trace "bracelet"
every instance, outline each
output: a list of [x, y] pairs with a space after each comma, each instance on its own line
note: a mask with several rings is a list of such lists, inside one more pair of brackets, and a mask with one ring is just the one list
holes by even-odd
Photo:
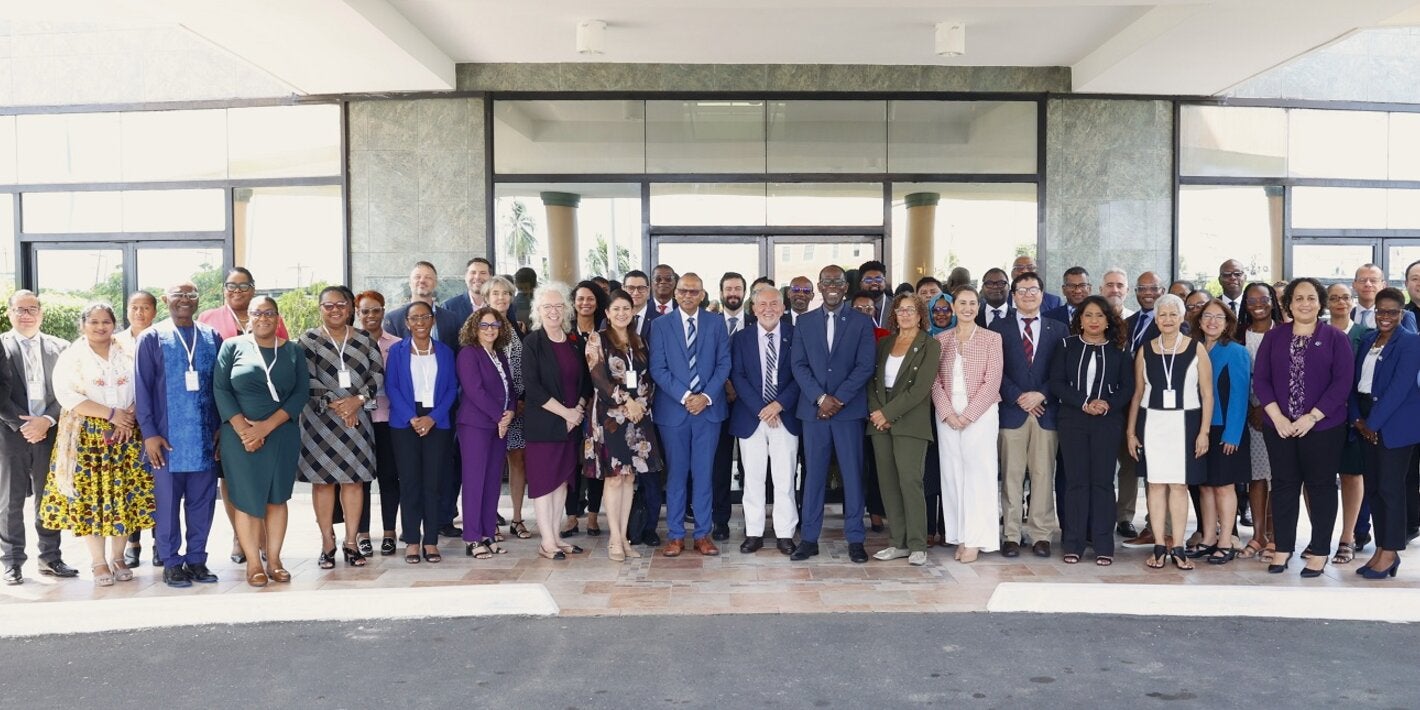
[[116, 413], [115, 408], [111, 407], [110, 412], [107, 419], [111, 424]]

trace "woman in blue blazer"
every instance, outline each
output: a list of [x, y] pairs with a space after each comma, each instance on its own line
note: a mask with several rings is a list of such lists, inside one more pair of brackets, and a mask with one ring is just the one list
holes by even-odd
[[400, 481], [403, 540], [407, 545], [405, 561], [410, 564], [419, 563], [421, 542], [424, 560], [433, 564], [442, 561], [437, 546], [438, 540], [441, 475], [449, 462], [453, 438], [451, 411], [458, 395], [455, 355], [453, 349], [431, 337], [434, 321], [433, 308], [427, 304], [417, 301], [410, 304], [405, 314], [409, 335], [391, 346], [387, 356], [385, 388], [390, 404], [391, 437]]
[[1365, 488], [1374, 521], [1376, 550], [1370, 560], [1356, 572], [1368, 579], [1384, 579], [1395, 576], [1400, 562], [1398, 551], [1406, 547], [1405, 530], [1406, 519], [1405, 480], [1412, 452], [1420, 441], [1420, 350], [1420, 337], [1399, 327], [1404, 311], [1404, 298], [1396, 288], [1385, 288], [1377, 294], [1375, 315], [1377, 330], [1363, 337], [1356, 357], [1355, 382], [1349, 408], [1354, 427], [1363, 442]]

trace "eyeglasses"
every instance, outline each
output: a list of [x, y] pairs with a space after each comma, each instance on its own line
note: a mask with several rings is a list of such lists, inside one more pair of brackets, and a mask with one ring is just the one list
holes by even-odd
[[883, 277], [868, 277], [860, 280], [860, 283], [866, 285], [882, 285], [886, 284], [886, 279]]
[[1199, 322], [1208, 321], [1227, 321], [1227, 315], [1220, 313], [1205, 313], [1199, 316]]
[[320, 307], [327, 312], [332, 312], [338, 310], [342, 310], [348, 307], [349, 303], [345, 301], [337, 301], [335, 302], [325, 302], [320, 304]]
[[866, 303], [862, 304], [853, 305], [853, 310], [867, 314], [875, 314], [875, 307], [870, 303]]
[[649, 290], [649, 287], [645, 285], [632, 286], [630, 285], [624, 285], [624, 289], [629, 293], [634, 293], [645, 292]]
[[792, 294], [809, 295], [813, 294], [813, 287], [791, 287], [787, 290]]
[[254, 284], [243, 282], [225, 282], [223, 286], [226, 292], [248, 292], [254, 290]]
[[1395, 309], [1376, 309], [1374, 314], [1378, 317], [1393, 318], [1400, 318], [1404, 312], [1403, 309]]
[[39, 306], [30, 306], [26, 307], [16, 307], [9, 310], [13, 313], [29, 316], [38, 316], [41, 310]]
[[188, 300], [195, 301], [199, 299], [199, 293], [195, 292], [170, 292], [166, 294], [170, 299], [181, 300]]
[[676, 288], [675, 292], [677, 296], [688, 297], [693, 297], [701, 295], [704, 291], [700, 289]]
[[1029, 272], [1033, 272], [1037, 270], [1037, 265], [1033, 263], [1026, 263], [1028, 264], [1023, 264], [1013, 267], [1013, 271], [1020, 273]]
[[1230, 271], [1226, 272], [1219, 272], [1219, 278], [1221, 279], [1225, 278], [1240, 279], [1245, 275], [1243, 271]]
[[410, 315], [406, 316], [406, 321], [409, 323], [426, 323], [434, 319], [433, 314], [420, 314], [418, 315]]
[[1204, 302], [1187, 305], [1186, 309], [1191, 312], [1200, 310], [1208, 303], [1205, 300]]
[[257, 319], [267, 319], [276, 318], [278, 315], [277, 311], [273, 309], [269, 309], [267, 310], [253, 310], [249, 311], [249, 317], [254, 320]]
[[1014, 290], [1014, 293], [1018, 296], [1034, 296], [1042, 294], [1042, 289], [1038, 287], [1019, 287]]
[[480, 322], [476, 325], [480, 330], [501, 329], [501, 323], [497, 322], [488, 322]]
[[358, 309], [358, 314], [362, 316], [383, 314], [386, 310], [382, 307], [374, 307], [370, 308], [366, 308]]
[[982, 283], [983, 287], [1004, 287], [1009, 285], [1009, 281], [1002, 279], [1000, 280], [984, 280]]
[[1088, 290], [1092, 287], [1088, 281], [1083, 283], [1073, 284], [1063, 284], [1062, 287], [1065, 290]]
[[1135, 289], [1137, 293], [1157, 293], [1162, 292], [1163, 289], [1159, 286], [1139, 286]]
[[1272, 300], [1268, 297], [1250, 297], [1245, 299], [1245, 304], [1248, 306], [1257, 306], [1270, 305]]
[[819, 283], [821, 287], [831, 287], [838, 288], [847, 286], [847, 280], [843, 278], [836, 278], [834, 279], [821, 279]]
[[543, 304], [540, 306], [541, 310], [551, 312], [564, 310], [566, 306], [565, 302], [555, 304]]
[[1352, 296], [1349, 294], [1332, 294], [1327, 297], [1328, 302], [1332, 302], [1332, 303], [1348, 301], [1352, 300]]
[[1366, 277], [1364, 278], [1356, 278], [1355, 281], [1357, 283], [1374, 285], [1378, 285], [1384, 282], [1384, 279], [1375, 277]]
[[651, 280], [655, 283], [674, 283], [676, 279], [670, 276], [656, 276]]
[[917, 309], [910, 307], [900, 308], [894, 310], [895, 313], [899, 315], [915, 315], [918, 313]]
[[944, 314], [949, 315], [952, 313], [952, 309], [949, 307], [935, 307], [931, 310], [933, 314]]

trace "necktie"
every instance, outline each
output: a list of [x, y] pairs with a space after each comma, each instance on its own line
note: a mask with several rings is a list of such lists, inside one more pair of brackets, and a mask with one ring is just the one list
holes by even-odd
[[734, 334], [737, 330], [739, 319], [738, 317], [730, 317], [728, 320], [728, 330], [729, 334]]
[[637, 314], [633, 316], [631, 327], [631, 332], [639, 334], [639, 323], [640, 315]]
[[991, 312], [993, 315], [991, 320], [993, 321], [1000, 318], [1004, 315], [1002, 309], [992, 309]]
[[659, 304], [657, 306], [659, 314], [663, 315], [667, 313], [669, 308], [668, 304]]
[[831, 312], [825, 311], [826, 319], [826, 331], [828, 347], [829, 351], [832, 352], [835, 330], [835, 315]]
[[1131, 341], [1132, 346], [1131, 351], [1137, 349], [1144, 334], [1147, 330], [1149, 324], [1152, 318], [1152, 311], [1140, 311], [1139, 316], [1136, 322], [1135, 329]]
[[700, 381], [697, 367], [696, 344], [696, 327], [694, 318], [690, 318], [686, 320], [687, 336], [686, 344], [689, 357], [688, 362], [690, 373], [689, 389], [691, 393], [699, 393]]
[[1031, 327], [1033, 323], [1038, 318], [1032, 317], [1023, 317], [1024, 325], [1024, 331], [1022, 341], [1024, 352], [1029, 366], [1033, 363], [1034, 349]]
[[767, 333], [766, 338], [766, 353], [764, 369], [764, 396], [766, 402], [773, 402], [777, 395], [777, 358], [776, 345], [773, 333]]
[[[43, 381], [43, 365], [41, 360], [36, 357], [34, 341], [29, 339], [21, 339], [23, 351], [26, 381]], [[30, 416], [40, 416], [44, 410], [44, 402], [40, 400], [29, 399], [28, 404]]]
[[1375, 329], [1375, 312], [1374, 308], [1367, 308], [1362, 310], [1361, 315], [1362, 315], [1361, 322], [1363, 326], [1369, 329]]

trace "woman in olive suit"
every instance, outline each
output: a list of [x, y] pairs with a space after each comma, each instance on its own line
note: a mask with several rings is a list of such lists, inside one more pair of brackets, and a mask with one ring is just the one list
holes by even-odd
[[907, 557], [910, 565], [924, 565], [927, 558], [926, 509], [922, 480], [928, 446], [934, 441], [930, 396], [936, 377], [941, 345], [927, 333], [928, 316], [925, 306], [910, 292], [893, 298], [890, 321], [895, 325], [893, 335], [881, 338], [878, 343], [875, 374], [868, 387], [869, 433], [884, 505], [888, 520], [890, 546], [874, 554], [879, 561]]

